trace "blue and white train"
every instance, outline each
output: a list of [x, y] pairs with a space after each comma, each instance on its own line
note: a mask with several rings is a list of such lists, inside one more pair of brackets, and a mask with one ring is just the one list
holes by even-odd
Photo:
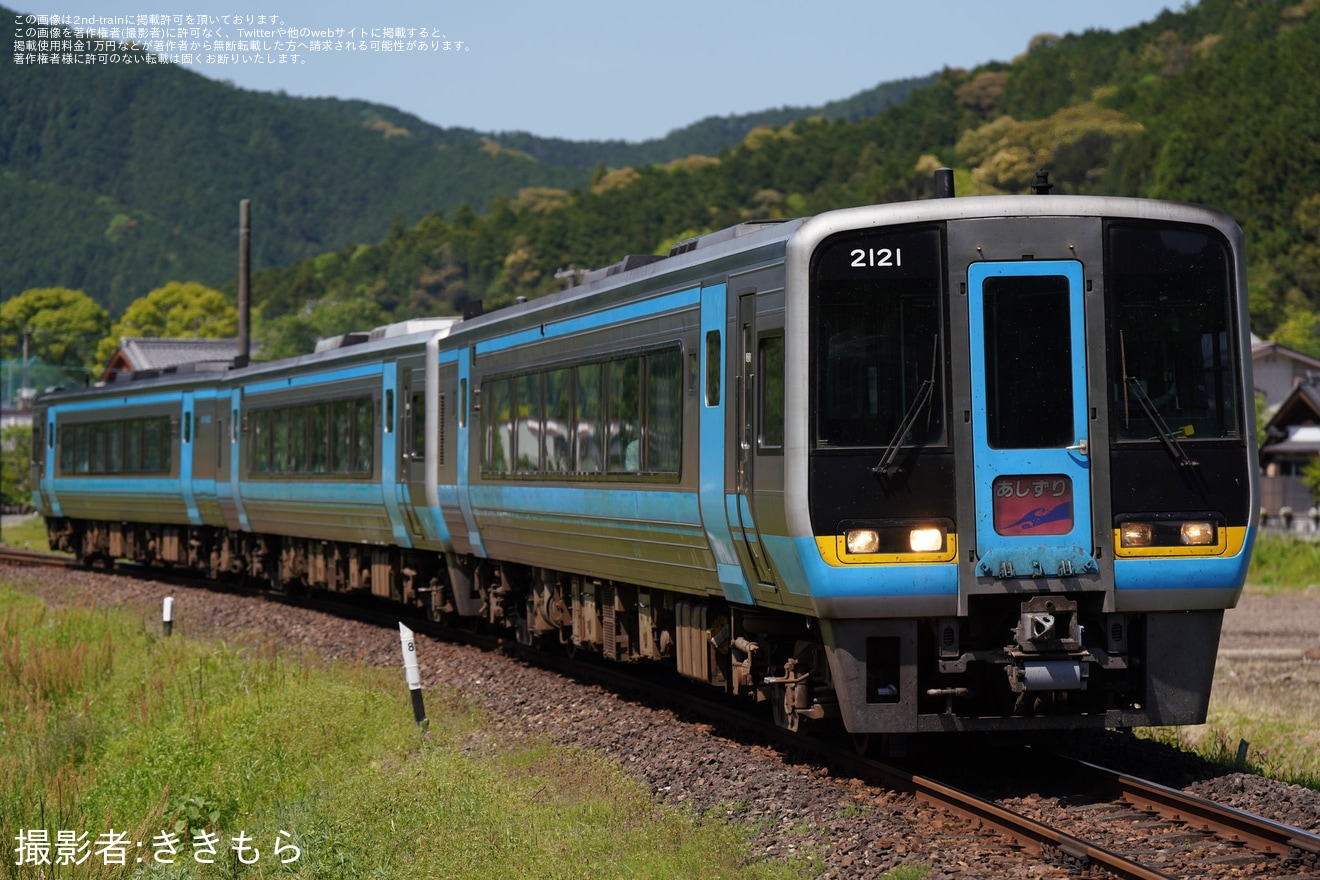
[[1204, 207], [1131, 199], [1035, 195], [941, 199], [838, 210], [802, 220], [743, 224], [679, 244], [667, 257], [631, 257], [560, 293], [473, 318], [412, 322], [327, 341], [315, 355], [236, 368], [122, 376], [99, 387], [45, 394], [37, 403], [33, 486], [53, 544], [86, 559], [125, 558], [266, 580], [275, 588], [367, 592], [445, 617], [509, 627], [524, 644], [559, 644], [619, 661], [650, 661], [772, 707], [783, 726], [836, 717], [853, 733], [1031, 730], [1199, 723], [1205, 718], [1223, 611], [1237, 602], [1248, 565], [1258, 494], [1242, 234], [1229, 217]]

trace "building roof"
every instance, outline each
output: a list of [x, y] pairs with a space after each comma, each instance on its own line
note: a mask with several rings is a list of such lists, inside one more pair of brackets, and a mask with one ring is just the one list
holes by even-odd
[[1270, 455], [1291, 454], [1313, 455], [1320, 452], [1320, 426], [1312, 425], [1299, 425], [1286, 428], [1286, 438], [1275, 443], [1271, 443], [1262, 448], [1261, 453]]
[[103, 381], [120, 372], [137, 372], [149, 370], [167, 371], [191, 364], [196, 369], [219, 369], [232, 362], [237, 354], [237, 340], [231, 339], [121, 337], [120, 346], [110, 360], [102, 377]]
[[1287, 358], [1313, 369], [1320, 369], [1320, 359], [1269, 340], [1262, 340], [1253, 333], [1251, 337], [1251, 349], [1253, 361], [1272, 355]]
[[1265, 441], [1260, 451], [1263, 457], [1281, 454], [1311, 454], [1320, 453], [1320, 385], [1309, 381], [1298, 384], [1264, 425]]

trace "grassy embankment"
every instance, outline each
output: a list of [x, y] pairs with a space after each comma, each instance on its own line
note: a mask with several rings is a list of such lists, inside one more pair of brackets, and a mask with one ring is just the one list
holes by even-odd
[[45, 552], [49, 550], [44, 522], [41, 518], [35, 515], [31, 515], [23, 518], [6, 522], [0, 529], [0, 545], [23, 549], [30, 549], [34, 551]]
[[[1240, 743], [1248, 743], [1246, 767], [1271, 777], [1320, 789], [1320, 663], [1312, 659], [1283, 660], [1269, 654], [1271, 646], [1268, 636], [1261, 635], [1262, 656], [1221, 654], [1217, 663], [1207, 723], [1193, 728], [1151, 730], [1148, 735], [1196, 752], [1223, 764], [1236, 765]], [[1264, 533], [1259, 536], [1248, 575], [1246, 592], [1250, 596], [1291, 597], [1320, 603], [1320, 542]], [[1287, 626], [1286, 616], [1281, 616], [1277, 625]]]
[[[53, 607], [0, 583], [0, 837], [11, 841], [0, 877], [36, 877], [32, 866], [15, 866], [19, 833], [26, 829], [45, 829], [52, 863], [61, 829], [87, 835], [89, 858], [80, 867], [47, 867], [46, 878], [186, 877], [428, 878], [557, 877], [794, 877], [812, 873], [805, 855], [794, 865], [750, 863], [748, 828], [656, 804], [648, 791], [608, 759], [497, 732], [478, 709], [443, 689], [427, 691], [430, 733], [424, 738], [414, 726], [399, 672], [318, 661], [264, 644], [238, 645], [180, 637], [164, 638], [141, 610]], [[106, 865], [96, 841], [111, 828], [129, 835], [125, 866]], [[219, 834], [215, 866], [194, 862], [193, 835], [211, 828]], [[151, 865], [166, 832], [178, 832], [175, 866]], [[260, 853], [253, 865], [239, 865], [232, 838], [245, 831]]]
[[[1314, 661], [1284, 668], [1264, 660], [1220, 659], [1207, 724], [1190, 729], [1156, 729], [1148, 734], [1228, 764], [1235, 764], [1240, 740], [1249, 742], [1247, 765], [1270, 776], [1320, 789], [1320, 707]], [[1264, 534], [1258, 540], [1248, 579], [1247, 593], [1268, 596], [1313, 596], [1320, 591], [1320, 543]], [[45, 549], [44, 532], [36, 518], [6, 528], [0, 540], [11, 545]]]

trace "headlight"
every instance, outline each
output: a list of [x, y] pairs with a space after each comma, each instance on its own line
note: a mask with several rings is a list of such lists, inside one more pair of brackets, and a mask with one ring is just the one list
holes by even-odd
[[910, 530], [909, 541], [911, 552], [930, 553], [941, 551], [944, 546], [944, 534], [942, 529], [929, 527], [923, 527]]
[[845, 535], [846, 541], [846, 549], [849, 554], [876, 554], [879, 550], [880, 542], [879, 533], [873, 529], [853, 529], [847, 531]]
[[1121, 547], [1147, 547], [1151, 545], [1153, 530], [1149, 523], [1129, 523], [1121, 524]]
[[1159, 519], [1146, 521], [1131, 521], [1119, 523], [1120, 547], [1126, 549], [1196, 547], [1213, 547], [1219, 540], [1218, 526], [1214, 520]]

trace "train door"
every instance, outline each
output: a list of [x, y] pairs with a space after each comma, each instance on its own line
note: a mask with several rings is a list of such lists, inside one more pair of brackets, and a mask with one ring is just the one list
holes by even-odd
[[217, 406], [216, 391], [207, 390], [195, 392], [193, 427], [194, 438], [193, 449], [193, 485], [194, 499], [201, 522], [208, 525], [215, 525], [221, 523], [221, 516], [217, 488], [217, 465], [219, 457], [220, 427], [217, 423], [217, 412], [224, 411]]
[[428, 509], [426, 486], [426, 459], [425, 452], [427, 407], [425, 373], [424, 368], [404, 368], [405, 377], [402, 397], [405, 405], [403, 433], [404, 437], [403, 466], [400, 475], [400, 501], [408, 527], [414, 536], [414, 543], [425, 538], [420, 512]]
[[[754, 512], [759, 489], [762, 485], [760, 461], [765, 447], [761, 430], [762, 420], [761, 405], [763, 397], [761, 366], [758, 348], [758, 323], [765, 323], [764, 317], [758, 317], [759, 297], [754, 293], [744, 293], [738, 297], [737, 335], [735, 340], [737, 433], [734, 445], [734, 494], [729, 497], [729, 525], [735, 536], [738, 553], [749, 582], [757, 586], [758, 599], [772, 598], [776, 580], [766, 555]], [[768, 471], [773, 463], [767, 459], [764, 463]]]
[[195, 397], [193, 392], [185, 392], [182, 396], [182, 409], [179, 436], [179, 477], [181, 491], [190, 525], [201, 525], [202, 523], [196, 500], [193, 481], [194, 475], [194, 453], [197, 446], [195, 434]]
[[1097, 571], [1097, 562], [1088, 550], [1093, 546], [1083, 273], [1078, 261], [975, 262], [968, 271], [977, 560], [978, 578], [1069, 577]]
[[399, 368], [395, 363], [386, 362], [382, 374], [381, 408], [379, 413], [380, 425], [380, 485], [383, 499], [396, 543], [402, 547], [412, 547], [410, 530], [405, 524], [401, 497], [406, 493], [406, 468], [401, 466], [401, 456], [405, 443], [400, 438], [399, 426], [402, 421], [398, 415], [406, 408], [402, 401], [406, 401], [407, 379], [400, 383]]
[[219, 392], [215, 408], [221, 421], [216, 479], [217, 483], [217, 494], [227, 529], [249, 531], [250, 527], [243, 506], [240, 489], [240, 447], [243, 435], [243, 425], [241, 417], [241, 388]]
[[726, 436], [734, 423], [725, 413], [737, 411], [737, 395], [728, 391], [731, 357], [726, 357], [726, 348], [737, 350], [736, 341], [726, 339], [729, 328], [727, 286], [722, 283], [703, 288], [701, 292], [701, 396], [699, 404], [699, 507], [703, 525], [715, 563], [718, 580], [725, 596], [731, 603], [752, 604], [753, 600], [731, 527], [729, 511], [729, 503], [732, 478], [727, 475], [736, 458], [727, 448], [736, 438]]
[[459, 388], [458, 395], [457, 470], [457, 498], [465, 529], [453, 532], [455, 549], [464, 553], [464, 544], [468, 544], [467, 551], [481, 557], [487, 556], [473, 512], [469, 493], [472, 472], [480, 473], [482, 437], [478, 422], [475, 440], [473, 436], [473, 413], [479, 411], [476, 401], [479, 390], [471, 385], [472, 373], [471, 367], [475, 354], [475, 348], [470, 347], [459, 351], [457, 360]]

